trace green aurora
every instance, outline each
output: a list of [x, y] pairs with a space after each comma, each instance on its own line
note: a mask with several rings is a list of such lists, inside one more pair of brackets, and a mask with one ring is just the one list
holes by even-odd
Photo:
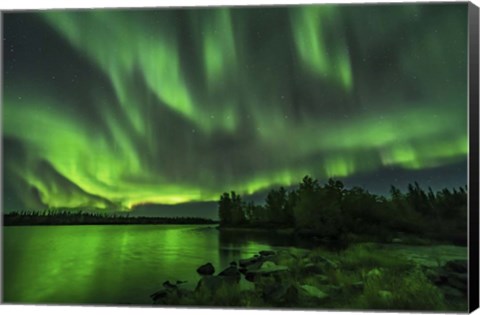
[[[283, 7], [56, 11], [4, 13], [4, 96], [3, 103], [4, 195], [17, 201], [5, 201], [6, 211], [19, 207], [95, 207], [127, 210], [142, 204], [174, 204], [216, 200], [223, 191], [234, 190], [246, 194], [253, 194], [276, 185], [293, 185], [305, 175], [346, 178], [360, 174], [382, 174], [387, 168], [414, 173], [436, 168], [441, 176], [442, 168], [467, 162], [467, 4], [416, 4], [412, 5], [328, 5]], [[466, 173], [461, 175], [466, 184]]]

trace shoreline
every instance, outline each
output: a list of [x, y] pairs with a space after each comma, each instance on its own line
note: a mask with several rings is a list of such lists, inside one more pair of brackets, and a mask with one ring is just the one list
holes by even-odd
[[[406, 252], [412, 257], [381, 247], [381, 244], [355, 244], [350, 248], [337, 253], [315, 248], [299, 254], [287, 249], [275, 250], [263, 250], [252, 256], [230, 262], [229, 266], [216, 271], [212, 264], [207, 262], [197, 268], [197, 272], [201, 277], [194, 290], [182, 288], [182, 281], [164, 281], [163, 288], [150, 295], [154, 305], [171, 306], [229, 306], [263, 308], [324, 309], [336, 310], [346, 308], [365, 310], [432, 310], [465, 311], [467, 307], [467, 258], [462, 255], [439, 257], [431, 257], [424, 261], [412, 259], [419, 253], [412, 250]], [[239, 284], [243, 281], [249, 281], [254, 288], [246, 289]]]
[[[390, 237], [381, 240], [370, 235], [348, 234], [348, 239], [346, 247], [350, 244], [360, 244], [365, 243], [386, 244], [409, 245], [416, 246], [447, 245], [461, 246], [464, 247], [468, 244], [457, 243], [449, 240], [444, 240], [433, 237], [423, 237], [413, 234], [397, 232]], [[243, 233], [243, 232], [264, 234], [262, 233], [269, 233], [281, 235], [288, 235], [297, 238], [306, 240], [310, 238], [312, 242], [318, 246], [325, 246], [334, 245], [338, 242], [322, 238], [321, 234], [311, 230], [304, 230], [292, 228], [276, 228], [254, 227], [222, 227], [219, 225], [215, 228], [221, 232]]]

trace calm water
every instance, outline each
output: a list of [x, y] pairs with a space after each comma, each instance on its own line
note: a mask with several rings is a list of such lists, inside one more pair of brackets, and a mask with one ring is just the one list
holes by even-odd
[[[272, 233], [238, 232], [220, 232], [213, 227], [203, 226], [141, 225], [114, 226], [52, 226], [8, 227], [4, 228], [3, 279], [4, 302], [9, 303], [121, 304], [146, 304], [151, 305], [150, 294], [161, 289], [163, 281], [188, 280], [187, 287], [193, 288], [200, 278], [195, 271], [198, 266], [211, 261], [219, 272], [228, 266], [231, 261], [249, 257], [261, 250], [287, 248], [292, 251], [302, 251], [313, 244], [301, 243], [290, 236]], [[388, 250], [399, 256], [403, 256], [423, 264], [437, 265], [451, 259], [467, 259], [467, 247], [440, 245], [424, 247], [420, 246], [388, 245]]]
[[116, 304], [120, 303], [151, 304], [149, 295], [162, 288], [162, 283], [166, 280], [188, 280], [187, 286], [194, 287], [199, 279], [195, 271], [198, 266], [207, 262], [212, 262], [217, 270], [227, 267], [231, 261], [251, 256], [260, 250], [305, 245], [296, 243], [288, 236], [240, 232], [232, 233], [220, 232], [212, 227], [199, 226], [145, 225], [113, 226], [50, 226], [8, 227], [4, 228], [4, 302], [9, 303], [67, 303], [71, 304], [84, 303]]

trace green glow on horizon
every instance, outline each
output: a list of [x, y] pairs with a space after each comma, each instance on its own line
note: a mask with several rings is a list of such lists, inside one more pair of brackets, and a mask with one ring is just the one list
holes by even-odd
[[[417, 4], [413, 8], [392, 12], [381, 6], [371, 6], [358, 13], [349, 6], [324, 5], [274, 9], [271, 14], [255, 9], [218, 8], [198, 10], [133, 10], [49, 11], [34, 13], [40, 30], [52, 32], [63, 46], [65, 58], [49, 65], [49, 71], [34, 65], [50, 62], [42, 56], [29, 55], [21, 74], [7, 74], [4, 93], [3, 122], [4, 138], [19, 144], [19, 156], [8, 156], [4, 166], [12, 175], [8, 182], [28, 206], [116, 208], [124, 211], [145, 203], [177, 204], [198, 201], [215, 201], [222, 192], [233, 190], [243, 194], [252, 194], [280, 185], [295, 185], [307, 174], [323, 179], [330, 177], [347, 178], [358, 174], [380, 172], [386, 168], [421, 171], [464, 161], [468, 153], [467, 130], [467, 67], [466, 6], [452, 10]], [[438, 10], [445, 19], [418, 21], [405, 29], [404, 40], [397, 46], [383, 50], [392, 33], [413, 16], [427, 17]], [[80, 85], [71, 87], [69, 79], [73, 72], [85, 77]], [[53, 68], [67, 80], [51, 80]]]

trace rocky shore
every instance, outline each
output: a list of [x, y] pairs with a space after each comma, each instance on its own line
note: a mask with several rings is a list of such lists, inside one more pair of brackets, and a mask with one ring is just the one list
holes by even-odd
[[[196, 268], [201, 278], [193, 290], [185, 289], [182, 281], [164, 281], [162, 289], [150, 295], [155, 305], [197, 305], [251, 307], [281, 307], [331, 309], [388, 309], [431, 310], [465, 310], [467, 301], [467, 260], [452, 260], [437, 266], [419, 265], [401, 257], [390, 257], [362, 245], [341, 254], [326, 256], [321, 252], [313, 250], [302, 254], [295, 254], [287, 250], [273, 251], [261, 251], [252, 257], [230, 262], [229, 266], [216, 273], [215, 267], [210, 262]], [[252, 289], [246, 289], [241, 284], [242, 280], [251, 283]]]

